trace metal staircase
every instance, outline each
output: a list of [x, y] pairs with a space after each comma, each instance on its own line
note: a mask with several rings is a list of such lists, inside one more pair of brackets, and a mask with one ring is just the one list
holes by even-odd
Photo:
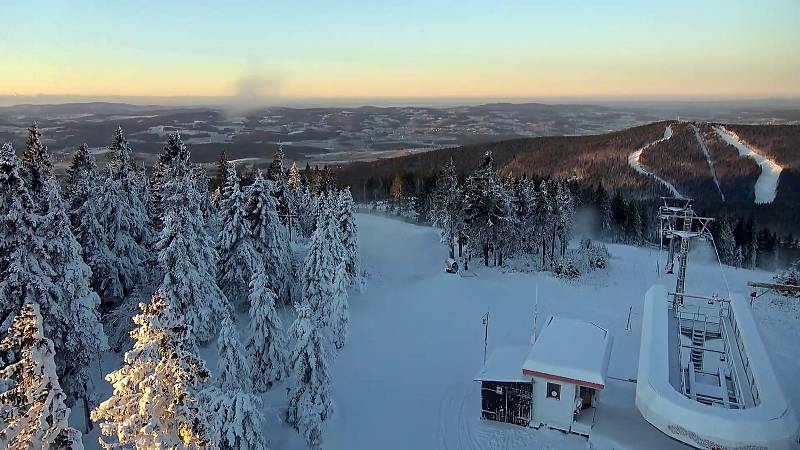
[[704, 353], [703, 349], [705, 344], [706, 334], [704, 329], [693, 328], [691, 337], [692, 343], [692, 347], [690, 355], [690, 359], [694, 367], [695, 371], [701, 371], [703, 366], [703, 357]]

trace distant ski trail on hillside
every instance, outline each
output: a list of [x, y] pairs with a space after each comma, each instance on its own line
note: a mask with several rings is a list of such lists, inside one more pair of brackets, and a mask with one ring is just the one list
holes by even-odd
[[629, 165], [637, 172], [644, 175], [652, 177], [666, 187], [676, 197], [681, 198], [685, 198], [677, 189], [673, 184], [651, 171], [641, 164], [640, 159], [643, 151], [652, 146], [668, 140], [672, 137], [672, 131], [671, 126], [667, 126], [664, 133], [664, 137], [660, 139], [650, 143], [631, 153], [628, 158]]
[[754, 160], [761, 167], [761, 172], [755, 184], [755, 204], [761, 204], [772, 203], [776, 196], [780, 173], [784, 169], [774, 161], [757, 152], [743, 142], [737, 134], [727, 129], [723, 126], [715, 126], [714, 129], [718, 135], [727, 143], [734, 146], [738, 151], [740, 156], [745, 156]]
[[725, 202], [725, 197], [720, 185], [714, 166], [714, 164], [707, 147], [700, 133], [698, 128], [693, 124], [691, 126], [694, 132], [697, 141], [699, 145], [705, 156], [713, 180], [716, 185], [720, 195], [723, 202]]

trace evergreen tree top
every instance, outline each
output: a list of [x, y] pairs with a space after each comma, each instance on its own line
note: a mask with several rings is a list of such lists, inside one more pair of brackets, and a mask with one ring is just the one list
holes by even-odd
[[26, 142], [26, 148], [22, 154], [21, 163], [21, 167], [25, 175], [30, 191], [35, 192], [39, 192], [43, 187], [46, 180], [53, 177], [53, 167], [49, 155], [47, 146], [41, 140], [41, 134], [37, 123], [33, 122], [32, 126], [28, 130], [28, 136]]
[[159, 157], [159, 165], [163, 168], [178, 167], [177, 173], [181, 174], [189, 170], [189, 166], [190, 154], [188, 149], [182, 141], [179, 130], [169, 134], [168, 137], [167, 143], [163, 148], [162, 152]]
[[252, 384], [249, 365], [245, 357], [244, 349], [239, 339], [233, 320], [229, 317], [225, 317], [222, 322], [218, 340], [218, 377], [217, 384], [223, 392], [250, 392], [252, 389]]
[[283, 165], [283, 161], [285, 157], [282, 143], [279, 142], [278, 149], [274, 155], [273, 161], [268, 169], [267, 173], [267, 177], [270, 181], [277, 182], [285, 182], [285, 171]]
[[112, 141], [108, 148], [111, 155], [110, 165], [112, 176], [116, 179], [127, 179], [137, 172], [138, 167], [133, 157], [132, 151], [121, 127], [117, 127], [114, 131], [112, 137]]

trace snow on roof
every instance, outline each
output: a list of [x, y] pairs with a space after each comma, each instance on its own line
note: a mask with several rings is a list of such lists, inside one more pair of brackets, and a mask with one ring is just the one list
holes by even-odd
[[474, 381], [517, 382], [530, 382], [530, 378], [522, 374], [522, 365], [527, 355], [530, 350], [530, 346], [505, 346], [498, 347], [493, 351], [485, 364], [475, 376]]
[[610, 357], [612, 338], [607, 330], [593, 323], [580, 320], [552, 316], [538, 336], [523, 366], [523, 374], [560, 380], [596, 388], [603, 388], [606, 383], [606, 374]]

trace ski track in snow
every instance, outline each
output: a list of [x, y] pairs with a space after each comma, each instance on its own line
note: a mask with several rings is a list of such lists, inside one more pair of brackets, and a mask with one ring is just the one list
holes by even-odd
[[761, 204], [772, 203], [776, 197], [779, 177], [783, 169], [780, 165], [754, 150], [742, 141], [738, 135], [722, 126], [715, 126], [714, 129], [720, 138], [737, 149], [740, 156], [745, 156], [754, 160], [760, 167], [761, 171], [755, 185], [755, 204]]
[[711, 175], [720, 195], [723, 202], [725, 202], [725, 197], [723, 193], [718, 179], [715, 171], [714, 164], [707, 147], [698, 129], [695, 125], [691, 125], [698, 143], [705, 156]]
[[677, 189], [673, 184], [651, 171], [641, 164], [640, 159], [643, 151], [650, 147], [665, 141], [672, 137], [672, 131], [671, 126], [667, 126], [664, 133], [664, 137], [648, 144], [633, 152], [629, 155], [628, 160], [629, 165], [637, 172], [644, 175], [652, 177], [666, 187], [676, 197], [681, 198], [685, 198]]

